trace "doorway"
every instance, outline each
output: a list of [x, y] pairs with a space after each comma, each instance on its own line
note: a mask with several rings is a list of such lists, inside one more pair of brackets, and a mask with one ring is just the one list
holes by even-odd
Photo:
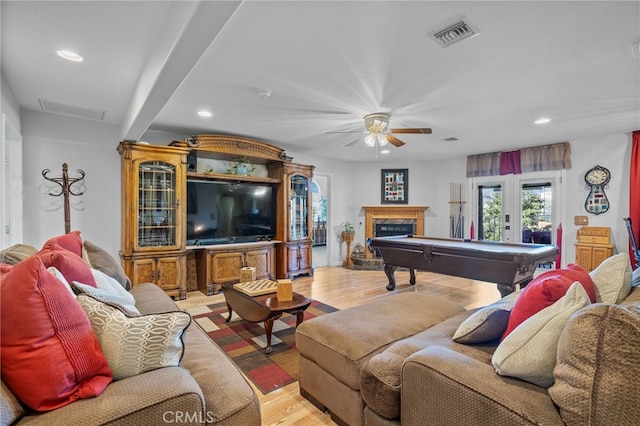
[[312, 257], [312, 268], [329, 266], [329, 254], [330, 236], [329, 215], [330, 175], [314, 174], [311, 184], [312, 204], [312, 246], [313, 250]]
[[472, 178], [472, 216], [476, 225], [476, 238], [482, 240], [521, 243], [557, 244], [556, 233], [562, 217], [562, 197], [563, 193], [561, 171], [545, 171], [525, 174]]

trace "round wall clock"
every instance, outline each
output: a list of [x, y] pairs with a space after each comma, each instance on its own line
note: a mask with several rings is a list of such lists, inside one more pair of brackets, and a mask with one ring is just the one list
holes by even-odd
[[587, 189], [589, 189], [589, 193], [585, 201], [585, 208], [587, 212], [597, 215], [604, 213], [609, 210], [609, 202], [604, 190], [610, 181], [611, 174], [608, 169], [598, 165], [597, 165], [585, 173], [584, 179], [587, 185]]

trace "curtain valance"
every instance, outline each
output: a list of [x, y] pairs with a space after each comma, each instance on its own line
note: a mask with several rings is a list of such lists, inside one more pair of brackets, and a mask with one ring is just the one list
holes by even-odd
[[473, 155], [467, 157], [467, 177], [489, 176], [511, 174], [518, 174], [530, 172], [565, 169], [571, 169], [571, 148], [568, 142], [525, 148], [515, 151], [501, 152]]

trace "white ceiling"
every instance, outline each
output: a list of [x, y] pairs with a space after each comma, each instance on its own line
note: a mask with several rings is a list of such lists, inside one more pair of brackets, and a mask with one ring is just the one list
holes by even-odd
[[[41, 110], [40, 100], [104, 112], [104, 122], [120, 126], [122, 139], [140, 139], [147, 130], [164, 131], [186, 136], [201, 133], [228, 133], [258, 138], [298, 153], [357, 161], [375, 161], [375, 150], [362, 144], [344, 147], [361, 134], [327, 132], [364, 130], [362, 116], [374, 112], [391, 113], [391, 127], [432, 127], [432, 135], [396, 135], [407, 144], [377, 158], [388, 160], [431, 160], [630, 132], [640, 129], [640, 59], [633, 54], [632, 44], [640, 41], [640, 2], [636, 1], [497, 1], [407, 1], [243, 1], [161, 2], [145, 1], [1, 1], [1, 72], [23, 109]], [[481, 34], [443, 49], [428, 34], [442, 29], [464, 17], [479, 29]], [[74, 50], [86, 59], [81, 63], [68, 62], [55, 55], [57, 49]], [[206, 120], [195, 115], [200, 108], [210, 110], [214, 116]], [[532, 121], [544, 116], [553, 119], [548, 125], [536, 126]], [[266, 101], [257, 95], [260, 89], [273, 92]]]

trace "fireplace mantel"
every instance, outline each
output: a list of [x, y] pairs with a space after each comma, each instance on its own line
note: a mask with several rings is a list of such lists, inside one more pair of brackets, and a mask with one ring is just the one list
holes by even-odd
[[[374, 236], [374, 221], [381, 219], [406, 220], [416, 220], [416, 235], [424, 235], [424, 213], [428, 208], [428, 206], [405, 206], [389, 205], [387, 206], [363, 206], [365, 213], [365, 241]], [[371, 253], [365, 249], [365, 257], [371, 257]]]

